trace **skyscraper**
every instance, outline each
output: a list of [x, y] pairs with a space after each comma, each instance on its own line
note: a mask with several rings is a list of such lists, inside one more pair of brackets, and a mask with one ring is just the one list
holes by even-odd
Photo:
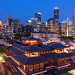
[[54, 9], [54, 18], [56, 22], [56, 24], [59, 20], [59, 9], [60, 8], [56, 7]]
[[38, 24], [42, 23], [41, 22], [41, 13], [37, 12], [35, 14], [35, 18], [39, 19], [38, 20]]

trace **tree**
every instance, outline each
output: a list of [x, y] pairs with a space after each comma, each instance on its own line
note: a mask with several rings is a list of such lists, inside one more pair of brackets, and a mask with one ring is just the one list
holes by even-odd
[[4, 53], [4, 50], [1, 46], [0, 44], [0, 53]]

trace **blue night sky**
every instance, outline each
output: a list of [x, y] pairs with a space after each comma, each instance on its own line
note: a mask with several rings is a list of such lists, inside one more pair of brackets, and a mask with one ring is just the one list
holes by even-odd
[[34, 13], [37, 12], [41, 12], [42, 14], [42, 22], [45, 21], [49, 20], [48, 19], [53, 17], [53, 9], [54, 7], [58, 7], [60, 10], [60, 22], [64, 20], [68, 17], [71, 19], [72, 18], [74, 14], [75, 4], [75, 0], [0, 0], [0, 21], [1, 19], [4, 24], [6, 21], [6, 14], [8, 14], [14, 18], [17, 19], [21, 20], [24, 24], [25, 22], [33, 17], [34, 17]]

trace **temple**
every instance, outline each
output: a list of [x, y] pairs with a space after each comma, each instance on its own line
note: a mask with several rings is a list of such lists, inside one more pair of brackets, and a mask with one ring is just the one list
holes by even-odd
[[14, 42], [12, 45], [7, 47], [8, 46], [1, 46], [3, 47], [5, 51], [5, 55], [7, 59], [5, 63], [4, 61], [1, 66], [1, 67], [3, 74], [10, 75], [60, 75], [65, 73], [68, 72], [68, 71], [73, 69], [73, 68], [69, 66], [71, 66], [71, 62], [70, 57], [71, 57], [74, 55], [70, 53], [65, 53], [65, 48], [67, 48], [67, 46], [63, 45], [60, 43], [52, 43], [48, 45], [41, 44], [41, 41], [38, 39], [31, 37], [27, 39], [21, 43]]

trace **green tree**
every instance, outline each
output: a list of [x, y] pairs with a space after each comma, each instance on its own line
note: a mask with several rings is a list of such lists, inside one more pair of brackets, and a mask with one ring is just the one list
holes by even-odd
[[4, 53], [4, 50], [1, 46], [0, 44], [0, 53]]

